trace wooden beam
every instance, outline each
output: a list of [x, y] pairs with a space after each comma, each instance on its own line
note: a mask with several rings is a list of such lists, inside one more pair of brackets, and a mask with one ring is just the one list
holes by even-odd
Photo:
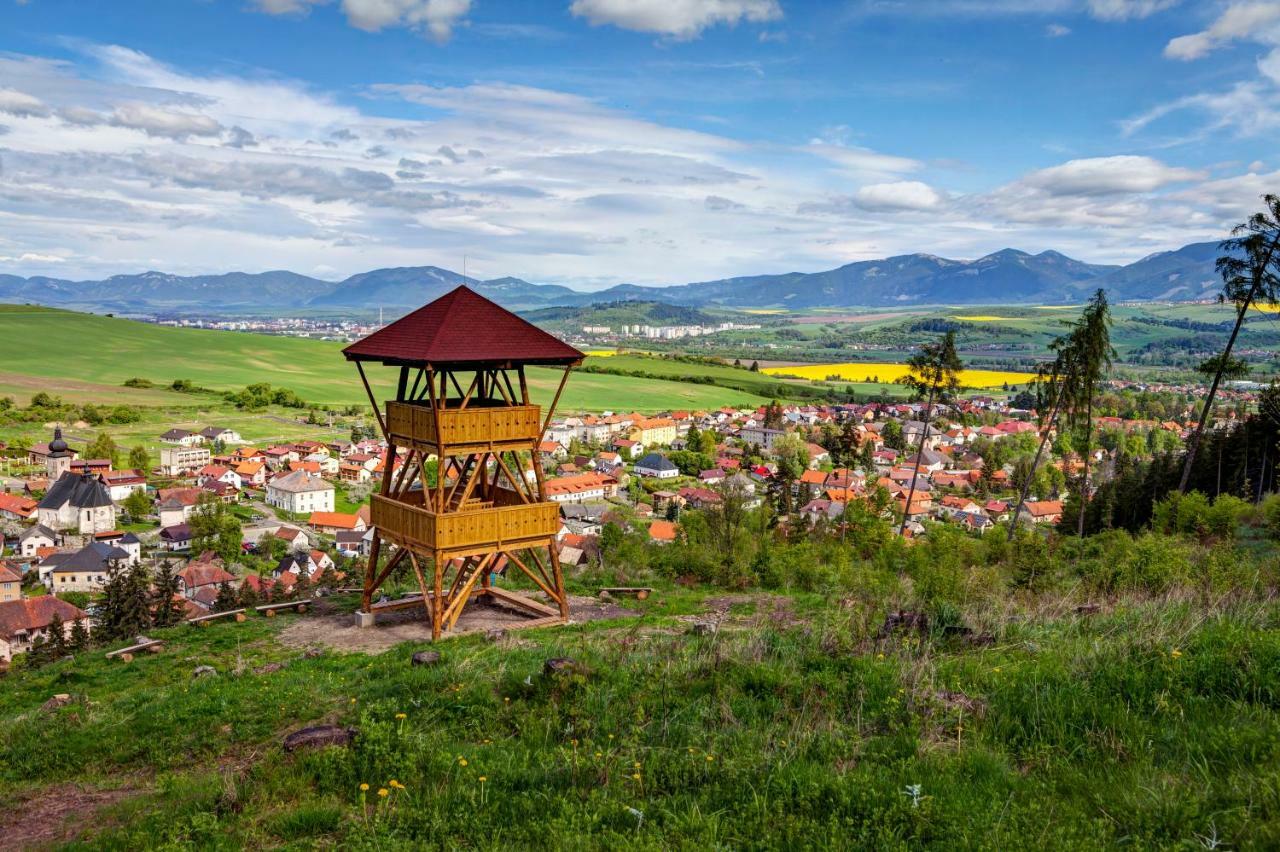
[[355, 361], [357, 369], [370, 402], [374, 414], [385, 440], [390, 440], [385, 421], [382, 415], [380, 407], [372, 391], [360, 361]]
[[568, 366], [565, 370], [553, 399], [547, 410], [545, 418], [539, 433], [539, 441], [541, 440], [541, 436], [545, 434], [550, 422], [554, 415], [555, 410], [572, 369], [572, 366]]
[[536, 613], [540, 615], [561, 619], [561, 615], [552, 608], [513, 592], [494, 586], [488, 590], [488, 595], [495, 599]]
[[555, 600], [556, 595], [548, 585], [525, 565], [514, 552], [508, 552], [507, 555], [510, 561], [515, 563], [520, 570], [528, 576], [543, 591]]
[[524, 490], [517, 483], [516, 479], [502, 458], [500, 453], [494, 456], [498, 464], [511, 483], [513, 491], [521, 498], [522, 502], [528, 504], [530, 501]]

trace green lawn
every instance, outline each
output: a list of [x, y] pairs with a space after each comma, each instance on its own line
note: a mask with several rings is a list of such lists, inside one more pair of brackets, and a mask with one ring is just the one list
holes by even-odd
[[[41, 389], [78, 401], [115, 400], [140, 404], [192, 404], [192, 397], [161, 390], [134, 391], [120, 386], [127, 378], [140, 377], [165, 387], [179, 377], [213, 390], [233, 390], [258, 381], [293, 390], [310, 403], [342, 405], [367, 402], [354, 367], [342, 358], [339, 343], [244, 333], [166, 327], [114, 318], [25, 306], [6, 306], [0, 313], [0, 355], [5, 369], [0, 374], [0, 390], [23, 400]], [[757, 405], [767, 400], [750, 393], [711, 386], [624, 377], [580, 374], [573, 377], [562, 398], [561, 410], [631, 410], [654, 411], [670, 408], [707, 408], [725, 405]], [[534, 398], [548, 403], [559, 381], [559, 372], [537, 367], [529, 372]], [[373, 367], [370, 376], [380, 393], [388, 394], [394, 378], [391, 370]]]

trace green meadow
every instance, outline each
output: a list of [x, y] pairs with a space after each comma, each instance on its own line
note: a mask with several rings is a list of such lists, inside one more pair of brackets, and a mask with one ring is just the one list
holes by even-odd
[[[5, 306], [0, 312], [0, 392], [23, 402], [40, 389], [76, 402], [128, 402], [140, 405], [191, 405], [191, 396], [160, 389], [135, 390], [121, 386], [128, 378], [145, 378], [164, 389], [176, 379], [186, 379], [198, 386], [219, 391], [236, 390], [257, 381], [288, 388], [318, 406], [360, 404], [367, 401], [355, 369], [340, 356], [341, 343], [298, 338], [161, 326], [116, 318], [26, 306]], [[768, 400], [753, 393], [710, 385], [693, 385], [672, 381], [581, 373], [574, 375], [559, 404], [562, 411], [640, 410], [756, 405]], [[559, 381], [559, 372], [535, 367], [529, 373], [531, 389], [539, 402], [548, 403]], [[388, 393], [393, 379], [392, 371], [375, 367], [369, 373], [379, 392]]]

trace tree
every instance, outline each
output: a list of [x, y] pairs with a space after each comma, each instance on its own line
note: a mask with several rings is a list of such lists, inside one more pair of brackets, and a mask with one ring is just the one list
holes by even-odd
[[86, 619], [80, 618], [75, 621], [72, 626], [69, 643], [69, 649], [74, 653], [83, 652], [89, 648], [91, 641]]
[[899, 532], [900, 536], [905, 535], [905, 530], [918, 479], [918, 463], [927, 439], [935, 404], [949, 402], [960, 387], [959, 376], [964, 366], [955, 350], [954, 331], [946, 331], [938, 343], [921, 345], [919, 352], [908, 359], [909, 371], [896, 381], [911, 388], [916, 399], [927, 399], [922, 430], [912, 468], [913, 473]]
[[1099, 390], [1105, 374], [1111, 367], [1115, 352], [1110, 343], [1111, 316], [1105, 291], [1099, 287], [1085, 308], [1078, 331], [1081, 363], [1079, 370], [1080, 393], [1086, 398], [1082, 419], [1079, 406], [1074, 406], [1069, 413], [1069, 422], [1077, 431], [1083, 428], [1083, 441], [1079, 450], [1083, 465], [1079, 490], [1081, 507], [1078, 519], [1077, 535], [1083, 538], [1085, 513], [1083, 508], [1088, 501], [1089, 458], [1091, 451], [1094, 400]]
[[881, 430], [880, 436], [884, 445], [889, 448], [900, 452], [905, 449], [905, 441], [901, 424], [895, 420], [887, 420]]
[[132, 491], [121, 503], [129, 517], [135, 522], [145, 517], [150, 511], [153, 503], [144, 490]]
[[140, 564], [130, 568], [118, 565], [111, 569], [103, 593], [99, 631], [106, 639], [126, 639], [139, 634], [151, 624], [150, 605], [147, 573]]
[[200, 552], [208, 550], [216, 552], [223, 560], [229, 562], [239, 557], [242, 551], [242, 531], [240, 521], [217, 495], [207, 493], [201, 495], [189, 520], [193, 551]]
[[1236, 307], [1236, 319], [1231, 333], [1221, 355], [1201, 366], [1213, 370], [1213, 377], [1195, 430], [1189, 440], [1179, 484], [1179, 492], [1186, 494], [1191, 473], [1219, 385], [1227, 371], [1238, 368], [1231, 358], [1231, 353], [1250, 306], [1261, 300], [1273, 306], [1280, 300], [1280, 196], [1269, 194], [1263, 196], [1264, 209], [1233, 229], [1233, 237], [1220, 243], [1220, 249], [1226, 252], [1216, 260], [1216, 268], [1224, 282], [1219, 302], [1232, 302]]
[[68, 651], [68, 643], [64, 621], [59, 613], [54, 612], [46, 629], [48, 643], [46, 647], [50, 660], [57, 660], [67, 655]]
[[781, 486], [781, 500], [784, 512], [790, 514], [793, 509], [792, 484], [803, 475], [808, 466], [809, 454], [806, 442], [792, 432], [779, 437], [774, 441], [771, 451], [777, 464], [777, 473], [775, 478]]
[[145, 446], [141, 445], [136, 445], [130, 450], [128, 458], [128, 464], [130, 468], [146, 472], [150, 467], [150, 456]]
[[237, 608], [238, 601], [235, 591], [228, 582], [225, 580], [219, 584], [217, 595], [212, 608], [214, 613], [230, 611]]
[[182, 606], [176, 599], [179, 592], [179, 581], [169, 561], [165, 560], [161, 563], [156, 576], [152, 593], [152, 616], [154, 625], [158, 627], [167, 627], [178, 623], [182, 616]]
[[84, 451], [84, 457], [88, 459], [108, 459], [114, 468], [119, 465], [119, 449], [114, 440], [106, 432], [100, 432], [89, 444]]

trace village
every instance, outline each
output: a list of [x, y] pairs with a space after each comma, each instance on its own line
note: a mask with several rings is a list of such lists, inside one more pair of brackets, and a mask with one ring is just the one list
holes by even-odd
[[[152, 581], [148, 601], [163, 595], [182, 618], [198, 619], [227, 609], [297, 600], [342, 587], [346, 578], [362, 575], [373, 537], [368, 497], [406, 462], [403, 448], [390, 458], [385, 440], [303, 440], [255, 447], [234, 430], [212, 425], [196, 431], [174, 427], [158, 435], [160, 465], [129, 467], [109, 458], [83, 458], [55, 425], [49, 441], [30, 446], [0, 497], [6, 552], [0, 566], [0, 665], [50, 644], [69, 648], [73, 631], [92, 636], [111, 577], [138, 565], [163, 578], [168, 595]], [[1021, 485], [1028, 487], [1019, 522], [1050, 526], [1061, 520], [1068, 481], [1087, 463], [1050, 438], [1053, 458], [1026, 483], [1027, 461], [1040, 439], [1034, 410], [1014, 407], [1013, 400], [976, 395], [933, 409], [926, 437], [925, 403], [760, 406], [753, 409], [569, 415], [550, 421], [537, 451], [547, 499], [559, 507], [558, 559], [566, 573], [600, 564], [606, 527], [630, 534], [657, 548], [678, 540], [686, 513], [723, 511], [726, 499], [745, 510], [767, 506], [777, 528], [789, 535], [840, 535], [853, 506], [894, 522], [908, 540], [928, 535], [929, 524], [950, 524], [978, 535], [1011, 522]], [[1181, 444], [1187, 423], [1102, 416], [1095, 423], [1103, 438], [1086, 462], [1101, 474], [1121, 450], [1140, 454]]]

